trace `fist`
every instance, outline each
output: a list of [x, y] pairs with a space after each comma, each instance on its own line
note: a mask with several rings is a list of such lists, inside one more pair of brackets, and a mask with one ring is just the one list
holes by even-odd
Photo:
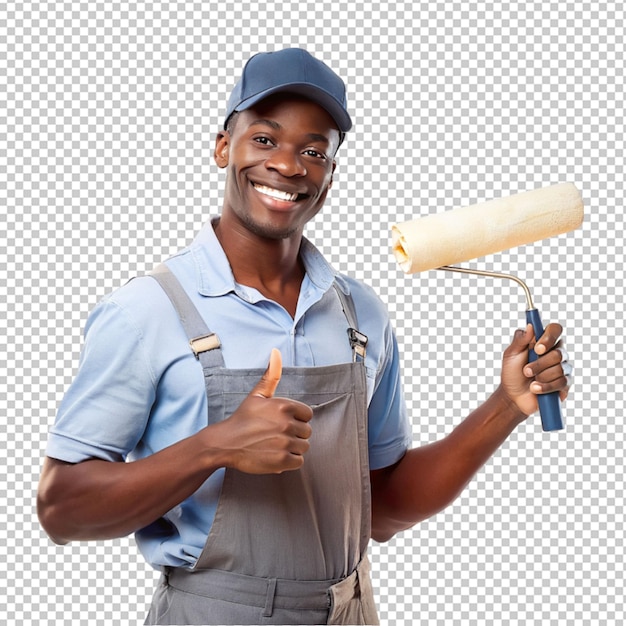
[[[558, 324], [549, 324], [542, 337], [535, 343], [534, 335], [532, 326], [528, 325], [526, 329], [517, 331], [510, 346], [506, 350], [503, 357], [502, 380], [503, 387], [509, 397], [524, 415], [529, 415], [537, 410], [537, 394], [559, 391], [561, 401], [566, 399], [570, 385], [572, 369], [560, 338], [563, 328]], [[534, 348], [539, 357], [534, 363], [528, 363], [528, 352], [529, 348]]]

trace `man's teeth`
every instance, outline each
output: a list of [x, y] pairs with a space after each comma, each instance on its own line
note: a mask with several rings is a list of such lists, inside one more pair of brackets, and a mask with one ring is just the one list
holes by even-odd
[[270, 197], [284, 201], [288, 201], [292, 202], [297, 200], [299, 194], [295, 193], [290, 193], [267, 187], [267, 186], [256, 184], [254, 184], [254, 188], [261, 193]]

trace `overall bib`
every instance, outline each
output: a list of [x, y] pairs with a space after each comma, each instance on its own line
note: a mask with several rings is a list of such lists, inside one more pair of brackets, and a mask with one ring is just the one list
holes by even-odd
[[[378, 624], [366, 553], [371, 531], [371, 512], [364, 354], [366, 338], [358, 333], [352, 299], [335, 287], [323, 297], [339, 297], [347, 319], [348, 337], [353, 349], [353, 363], [318, 367], [284, 368], [276, 395], [304, 402], [313, 408], [312, 433], [303, 468], [276, 475], [252, 475], [227, 468], [214, 520], [203, 551], [192, 569], [165, 567], [145, 624]], [[175, 277], [163, 265], [151, 275], [158, 280], [176, 308], [193, 350], [203, 366], [210, 424], [226, 419], [236, 410], [262, 376], [264, 369], [226, 369], [223, 360], [218, 337], [211, 333]]]

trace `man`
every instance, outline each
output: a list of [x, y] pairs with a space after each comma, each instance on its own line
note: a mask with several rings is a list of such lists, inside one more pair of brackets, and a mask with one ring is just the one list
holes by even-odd
[[534, 342], [531, 328], [517, 332], [504, 354], [501, 386], [444, 440], [409, 451], [410, 435], [402, 397], [396, 341], [384, 308], [367, 286], [335, 272], [303, 236], [304, 225], [321, 210], [332, 183], [337, 150], [351, 126], [342, 79], [303, 50], [291, 49], [253, 56], [229, 100], [224, 130], [218, 133], [214, 155], [217, 165], [228, 170], [221, 214], [206, 225], [192, 244], [149, 276], [136, 279], [102, 301], [90, 315], [78, 374], [65, 397], [51, 433], [37, 501], [41, 523], [55, 542], [121, 537], [133, 532], [147, 561], [164, 572], [146, 623], [377, 624], [366, 553], [369, 539], [386, 540], [446, 507], [516, 426], [537, 409], [536, 394], [558, 390], [567, 396], [569, 367], [557, 345], [562, 327], [551, 323], [535, 347], [540, 359], [529, 365], [527, 351]]

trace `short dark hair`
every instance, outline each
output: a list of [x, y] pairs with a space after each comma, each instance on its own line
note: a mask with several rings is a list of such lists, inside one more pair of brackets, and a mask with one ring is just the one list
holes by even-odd
[[228, 118], [225, 123], [224, 129], [231, 134], [232, 134], [233, 131], [235, 127], [237, 118], [239, 117], [240, 112], [238, 111], [234, 111]]

